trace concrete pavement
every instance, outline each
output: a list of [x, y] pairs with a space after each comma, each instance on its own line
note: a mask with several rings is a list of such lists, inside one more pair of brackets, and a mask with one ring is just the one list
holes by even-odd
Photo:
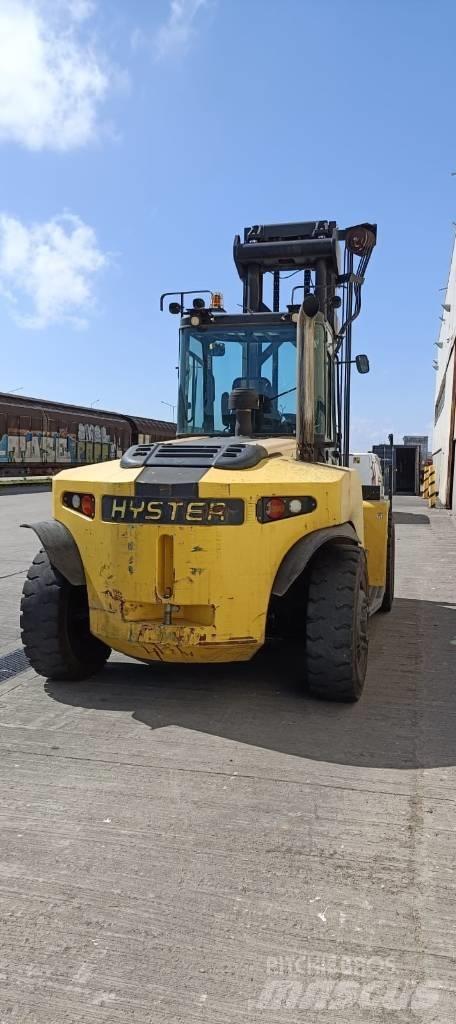
[[[456, 687], [456, 528], [447, 512], [429, 509], [418, 499], [397, 499], [398, 597], [393, 614], [373, 619], [367, 690], [358, 706], [330, 706], [311, 701], [297, 689], [293, 662], [270, 650], [248, 666], [180, 669], [164, 665], [151, 668], [114, 657], [96, 680], [76, 685], [46, 683], [28, 670], [0, 685], [0, 911], [1, 917], [0, 1024], [134, 1023], [140, 1024], [293, 1022], [346, 1024], [418, 1021], [453, 1024], [456, 1014], [455, 946], [456, 942]], [[0, 592], [6, 625], [2, 650], [18, 647], [17, 602], [25, 568], [37, 547], [32, 534], [15, 529], [18, 521], [46, 516], [50, 495], [0, 496], [2, 563]]]
[[13, 648], [17, 648], [20, 642], [19, 617], [19, 605], [24, 579], [29, 566], [39, 547], [36, 536], [33, 531], [19, 529], [20, 523], [37, 521], [50, 517], [51, 503], [51, 492], [29, 493], [23, 490], [19, 493], [7, 495], [0, 491], [0, 610], [2, 626], [0, 632], [0, 654], [5, 653]]

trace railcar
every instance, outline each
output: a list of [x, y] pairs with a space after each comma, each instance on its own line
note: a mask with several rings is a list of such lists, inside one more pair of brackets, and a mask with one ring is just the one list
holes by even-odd
[[133, 444], [170, 440], [175, 434], [175, 424], [160, 420], [131, 416], [91, 407], [83, 407], [23, 396], [0, 393], [0, 476], [8, 476], [53, 474], [61, 469], [116, 459]]

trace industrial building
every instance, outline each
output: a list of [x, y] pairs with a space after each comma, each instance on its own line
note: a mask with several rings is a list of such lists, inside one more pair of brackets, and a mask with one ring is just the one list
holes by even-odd
[[427, 462], [429, 454], [428, 447], [428, 435], [405, 435], [403, 438], [403, 442], [404, 446], [413, 447], [420, 446], [420, 461], [422, 465]]
[[456, 400], [455, 357], [456, 323], [456, 243], [454, 244], [445, 298], [442, 304], [441, 325], [438, 339], [435, 343], [436, 351], [434, 366], [436, 372], [435, 389], [434, 424], [432, 448], [432, 457], [436, 472], [436, 487], [439, 505], [456, 510], [455, 458], [456, 436], [455, 410]]
[[391, 471], [393, 474], [393, 483], [392, 490], [394, 494], [416, 495], [420, 493], [421, 472], [423, 464], [428, 460], [428, 437], [423, 435], [405, 435], [403, 439], [403, 444], [383, 444], [373, 445], [372, 451], [380, 457], [385, 485], [385, 489], [389, 492], [390, 487]]

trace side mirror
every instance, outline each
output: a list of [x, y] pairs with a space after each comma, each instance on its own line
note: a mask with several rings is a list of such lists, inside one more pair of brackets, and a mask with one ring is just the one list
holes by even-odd
[[171, 314], [179, 314], [182, 312], [182, 308], [180, 303], [176, 302], [170, 302], [168, 307]]
[[355, 361], [357, 370], [360, 374], [365, 374], [369, 372], [370, 366], [368, 356], [364, 354], [360, 354], [355, 357]]

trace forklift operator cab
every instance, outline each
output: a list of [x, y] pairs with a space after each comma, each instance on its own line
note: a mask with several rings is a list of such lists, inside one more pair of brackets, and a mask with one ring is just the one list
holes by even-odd
[[[178, 435], [205, 435], [234, 433], [234, 419], [228, 410], [228, 396], [235, 388], [249, 388], [257, 394], [259, 411], [269, 416], [264, 432], [278, 432], [282, 412], [294, 413], [296, 397], [292, 394], [278, 398], [281, 392], [292, 387], [296, 376], [296, 329], [294, 324], [286, 323], [252, 325], [250, 316], [248, 326], [242, 323], [225, 325], [201, 324], [197, 328], [182, 326], [180, 341], [180, 382], [178, 416]], [[263, 433], [259, 414], [256, 425], [258, 434]]]
[[[234, 434], [236, 417], [229, 405], [229, 394], [242, 390], [252, 392], [252, 436], [293, 436], [296, 432], [296, 369], [297, 361], [296, 324], [291, 318], [285, 322], [282, 315], [268, 312], [256, 314], [254, 325], [252, 315], [239, 317], [239, 324], [233, 323], [233, 316], [225, 327], [221, 314], [217, 318], [217, 325], [204, 321], [203, 314], [192, 315], [188, 320], [201, 322], [193, 326], [184, 325], [181, 329], [180, 346], [180, 379], [177, 432], [179, 436]], [[333, 342], [323, 323], [317, 322], [315, 332], [315, 434], [330, 438], [333, 424], [331, 397], [334, 393], [334, 383], [331, 377], [331, 349]]]

